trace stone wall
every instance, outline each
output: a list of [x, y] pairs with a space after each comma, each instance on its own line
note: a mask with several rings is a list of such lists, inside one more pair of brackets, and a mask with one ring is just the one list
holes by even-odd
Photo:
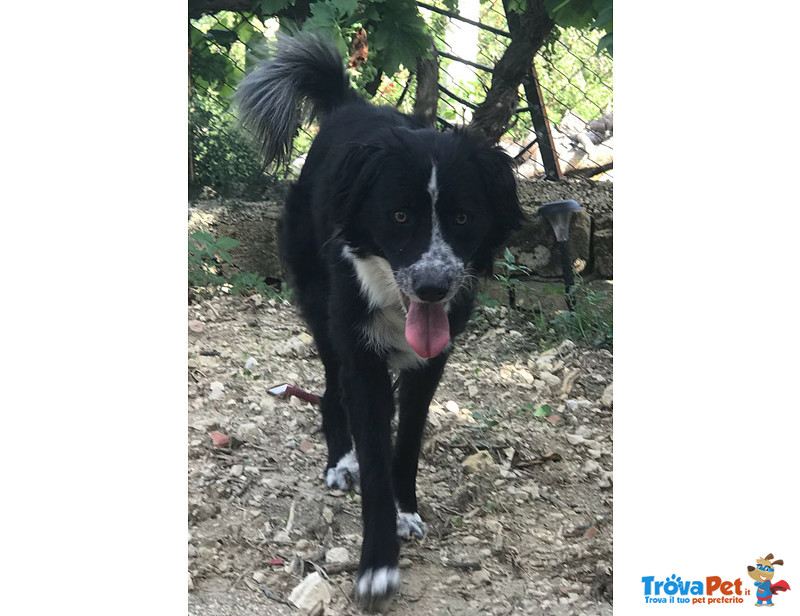
[[[613, 187], [612, 183], [575, 180], [556, 182], [524, 180], [519, 182], [520, 202], [528, 217], [522, 229], [514, 233], [507, 244], [521, 264], [531, 269], [534, 277], [561, 279], [561, 266], [557, 243], [549, 223], [536, 212], [542, 203], [564, 199], [574, 199], [584, 208], [573, 217], [570, 233], [570, 247], [576, 269], [581, 275], [609, 279], [613, 279]], [[258, 202], [238, 202], [200, 201], [189, 205], [189, 230], [202, 229], [209, 231], [216, 237], [231, 237], [240, 241], [242, 245], [230, 251], [234, 262], [242, 271], [254, 271], [268, 279], [282, 281], [283, 277], [277, 255], [277, 226], [282, 208], [282, 199], [277, 194], [274, 200]]]

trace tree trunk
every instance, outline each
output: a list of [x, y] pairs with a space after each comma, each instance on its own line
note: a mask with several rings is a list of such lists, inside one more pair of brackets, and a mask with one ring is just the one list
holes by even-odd
[[521, 14], [509, 11], [505, 0], [504, 5], [512, 41], [494, 68], [491, 87], [484, 101], [475, 112], [470, 127], [484, 134], [492, 143], [498, 142], [501, 136], [506, 132], [514, 111], [518, 105], [518, 92], [519, 86], [532, 64], [534, 56], [551, 32], [555, 24], [547, 13], [542, 0], [528, 0], [525, 11]]
[[431, 39], [432, 58], [419, 58], [417, 65], [417, 91], [414, 106], [414, 115], [420, 118], [428, 127], [434, 128], [437, 115], [438, 89], [438, 75], [439, 71], [437, 51], [435, 45]]

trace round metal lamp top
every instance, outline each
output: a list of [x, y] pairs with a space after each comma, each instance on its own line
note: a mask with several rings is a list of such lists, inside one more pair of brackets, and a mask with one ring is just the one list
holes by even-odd
[[575, 200], [567, 199], [569, 200], [564, 200], [549, 202], [542, 204], [538, 210], [540, 214], [547, 217], [563, 213], [577, 211], [581, 209], [580, 205]]

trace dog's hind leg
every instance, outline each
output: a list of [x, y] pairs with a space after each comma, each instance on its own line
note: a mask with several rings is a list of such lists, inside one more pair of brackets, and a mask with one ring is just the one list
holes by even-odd
[[394, 452], [392, 471], [393, 483], [397, 505], [397, 535], [408, 539], [412, 534], [422, 539], [426, 531], [426, 526], [418, 514], [416, 494], [416, 480], [422, 437], [430, 403], [436, 390], [447, 360], [447, 353], [442, 354], [431, 359], [421, 368], [405, 370], [400, 375], [398, 431]]
[[321, 400], [324, 432], [328, 449], [328, 460], [325, 471], [325, 482], [330, 487], [344, 490], [359, 489], [359, 479], [358, 464], [353, 451], [346, 413], [342, 405], [339, 372], [339, 361], [330, 339], [330, 322], [328, 307], [330, 285], [325, 268], [318, 252], [313, 233], [309, 227], [310, 211], [308, 191], [297, 183], [290, 188], [283, 220], [280, 229], [280, 252], [285, 271], [289, 275], [300, 311], [312, 334], [325, 370], [326, 388]]
[[320, 336], [321, 340], [316, 343], [325, 368], [326, 388], [321, 400], [321, 407], [323, 418], [322, 424], [328, 448], [328, 459], [325, 472], [325, 481], [328, 487], [347, 491], [352, 490], [360, 493], [360, 476], [358, 460], [353, 449], [348, 418], [343, 406], [341, 392], [339, 362], [327, 339], [327, 336]]

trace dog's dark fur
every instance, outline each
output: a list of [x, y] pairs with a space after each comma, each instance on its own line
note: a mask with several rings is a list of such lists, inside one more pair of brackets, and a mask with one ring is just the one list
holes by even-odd
[[[442, 134], [395, 110], [366, 103], [350, 88], [343, 64], [332, 44], [315, 35], [280, 40], [273, 57], [242, 81], [238, 93], [240, 114], [262, 139], [267, 160], [288, 155], [303, 105], [320, 118], [320, 128], [297, 182], [290, 189], [282, 222], [281, 255], [302, 314], [311, 330], [325, 368], [326, 388], [321, 404], [328, 451], [326, 482], [332, 487], [362, 490], [364, 534], [355, 595], [363, 606], [378, 607], [398, 589], [398, 536], [424, 535], [425, 525], [418, 516], [415, 487], [421, 439], [428, 409], [453, 344], [446, 339], [447, 323], [451, 341], [464, 330], [474, 304], [476, 275], [491, 273], [493, 253], [524, 218], [517, 201], [514, 177], [506, 154], [465, 129]], [[394, 410], [391, 370], [399, 371], [399, 421], [394, 448], [389, 427]], [[406, 322], [412, 302], [427, 324], [418, 329]], [[423, 341], [412, 348], [413, 331], [421, 332]]]

